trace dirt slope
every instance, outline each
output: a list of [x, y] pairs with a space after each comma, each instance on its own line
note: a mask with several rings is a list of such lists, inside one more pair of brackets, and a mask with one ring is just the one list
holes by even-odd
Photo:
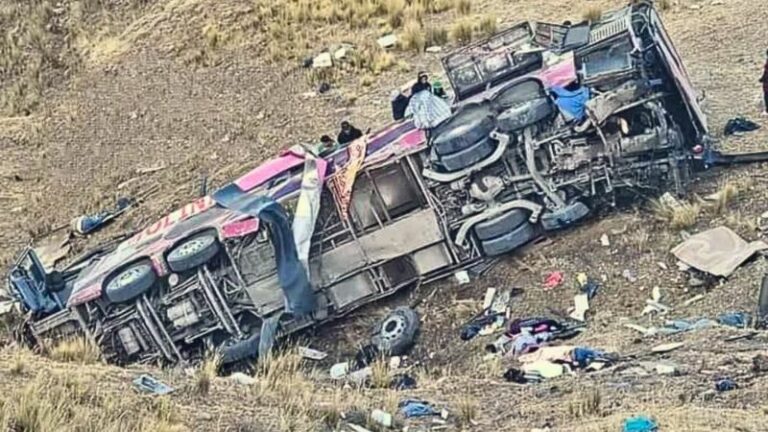
[[[595, 221], [523, 256], [505, 258], [488, 276], [465, 287], [451, 281], [424, 288], [358, 312], [339, 325], [318, 330], [315, 344], [331, 352], [333, 361], [352, 354], [367, 329], [388, 307], [423, 297], [424, 330], [411, 359], [418, 362], [419, 390], [398, 394], [384, 390], [360, 392], [341, 390], [313, 375], [296, 378], [297, 393], [280, 388], [255, 391], [217, 378], [208, 397], [194, 396], [195, 380], [178, 371], [150, 371], [181, 389], [170, 398], [178, 422], [193, 430], [316, 430], [306, 413], [291, 409], [294, 405], [388, 407], [399, 397], [418, 396], [448, 407], [451, 412], [476, 411], [476, 425], [463, 429], [525, 431], [550, 423], [556, 431], [617, 431], [622, 418], [641, 413], [653, 415], [665, 431], [764, 431], [766, 379], [749, 372], [753, 356], [764, 351], [765, 340], [723, 342], [733, 330], [711, 330], [652, 341], [642, 340], [622, 323], [659, 324], [663, 319], [639, 318], [643, 303], [654, 286], [661, 288], [673, 318], [712, 316], [731, 310], [753, 310], [757, 284], [767, 266], [761, 257], [738, 271], [731, 279], [704, 292], [690, 289], [667, 252], [681, 237], [662, 223], [653, 223], [649, 212], [639, 207]], [[45, 90], [45, 97], [29, 117], [0, 118], [0, 261], [6, 261], [30, 237], [82, 213], [111, 205], [116, 192], [137, 195], [156, 188], [146, 203], [89, 242], [144, 224], [197, 194], [199, 178], [205, 174], [217, 185], [295, 142], [335, 131], [337, 122], [346, 116], [362, 127], [379, 125], [388, 114], [388, 88], [409, 79], [413, 73], [394, 67], [377, 77], [382, 86], [362, 87], [356, 74], [343, 76], [328, 95], [304, 97], [314, 87], [296, 61], [267, 61], [268, 44], [256, 28], [250, 2], [232, 2], [219, 9], [202, 0], [166, 0], [153, 3], [136, 1], [112, 14], [110, 31], [96, 32], [77, 67]], [[572, 277], [580, 270], [604, 279], [585, 333], [575, 343], [631, 354], [642, 353], [655, 343], [682, 340], [687, 346], [667, 356], [684, 370], [680, 377], [622, 375], [615, 370], [558, 379], [525, 388], [504, 383], [500, 376], [506, 365], [482, 360], [485, 340], [464, 344], [457, 337], [458, 325], [476, 311], [486, 287], [521, 287], [525, 293], [513, 303], [519, 317], [546, 312], [548, 307], [565, 309], [573, 299]], [[765, 148], [768, 123], [759, 116], [761, 98], [758, 81], [768, 37], [768, 4], [746, 0], [707, 1], [679, 0], [664, 12], [665, 22], [697, 86], [706, 92], [710, 125], [717, 137], [727, 119], [740, 114], [759, 121], [764, 129], [742, 138], [723, 140], [723, 147], [738, 150]], [[764, 212], [766, 167], [755, 166], [706, 175], [695, 191], [703, 195], [716, 191], [726, 177], [740, 182], [740, 194], [722, 215], [706, 209], [689, 233], [724, 223], [753, 240], [756, 217]], [[511, 23], [521, 19], [578, 19], [586, 9], [624, 3], [606, 0], [570, 1], [474, 1], [473, 9]], [[0, 355], [4, 396], [39, 373], [73, 373], [79, 368], [33, 356], [25, 373], [13, 373], [16, 354], [9, 351]], [[94, 381], [110, 395], [129, 394], [130, 381], [139, 371], [89, 365]], [[377, 31], [341, 28], [312, 40], [312, 48], [345, 38], [374, 37]], [[202, 29], [212, 22], [238, 29], [237, 36], [213, 47]], [[438, 70], [437, 56], [396, 53], [396, 57], [416, 69]], [[569, 282], [548, 293], [540, 289], [545, 273], [562, 270]], [[710, 395], [715, 378], [728, 375], [742, 386], [733, 392]], [[160, 165], [168, 168], [136, 179], [135, 169]], [[455, 10], [425, 20], [447, 22], [456, 18]], [[685, 308], [682, 302], [701, 292], [706, 299]], [[629, 268], [639, 279], [631, 284], [621, 274]], [[612, 246], [600, 247], [599, 236], [608, 233]], [[131, 395], [142, 406], [152, 399]], [[88, 25], [106, 25], [101, 17]]]

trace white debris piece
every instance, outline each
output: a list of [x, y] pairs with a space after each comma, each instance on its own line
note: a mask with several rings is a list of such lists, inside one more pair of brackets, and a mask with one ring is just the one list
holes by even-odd
[[394, 47], [397, 43], [397, 36], [393, 34], [389, 34], [384, 36], [377, 39], [377, 43], [380, 47], [385, 49]]
[[457, 281], [460, 285], [464, 285], [470, 283], [470, 279], [469, 275], [467, 271], [462, 271], [455, 273], [455, 277]]
[[393, 421], [393, 417], [391, 414], [379, 409], [374, 409], [371, 413], [371, 420], [376, 422], [387, 428], [392, 427]]
[[575, 295], [574, 300], [575, 305], [574, 310], [570, 315], [570, 317], [576, 320], [583, 322], [585, 319], [585, 315], [589, 308], [589, 302], [588, 295], [585, 293]]
[[300, 355], [304, 358], [313, 360], [317, 360], [319, 361], [325, 359], [328, 355], [327, 353], [317, 350], [306, 347], [299, 347], [298, 351]]
[[603, 234], [600, 239], [601, 244], [605, 247], [609, 247], [611, 245], [610, 240], [607, 234]]
[[440, 46], [431, 46], [426, 48], [426, 52], [429, 53], [438, 53], [442, 52], [442, 47]]
[[243, 385], [252, 385], [257, 382], [255, 378], [243, 373], [237, 372], [230, 375], [229, 379], [236, 383]]
[[320, 54], [313, 59], [312, 66], [314, 68], [328, 68], [333, 66], [333, 62], [331, 54], [326, 52]]

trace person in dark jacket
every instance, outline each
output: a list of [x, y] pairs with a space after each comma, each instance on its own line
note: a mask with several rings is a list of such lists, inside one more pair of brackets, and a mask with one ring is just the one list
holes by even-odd
[[402, 120], [405, 116], [405, 112], [409, 103], [410, 98], [404, 94], [401, 90], [397, 89], [392, 91], [391, 98], [392, 117], [396, 121]]
[[765, 109], [763, 113], [764, 115], [768, 115], [768, 49], [766, 52], [766, 61], [763, 74], [760, 80], [762, 83], [764, 99]]
[[427, 72], [422, 71], [417, 74], [417, 82], [412, 86], [411, 91], [411, 96], [412, 96], [419, 92], [426, 90], [431, 92], [432, 89]]
[[345, 145], [359, 138], [363, 135], [361, 131], [353, 126], [347, 121], [341, 121], [341, 130], [338, 136], [337, 141], [339, 145]]

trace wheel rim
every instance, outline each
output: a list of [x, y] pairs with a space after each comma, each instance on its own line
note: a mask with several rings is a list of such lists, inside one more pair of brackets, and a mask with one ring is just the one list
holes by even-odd
[[135, 266], [123, 272], [115, 279], [111, 285], [116, 288], [122, 287], [132, 283], [139, 279], [144, 272], [144, 266]]
[[194, 255], [198, 253], [205, 248], [208, 242], [206, 237], [199, 237], [201, 238], [192, 239], [184, 243], [175, 250], [174, 253], [175, 256], [182, 258]]
[[389, 318], [383, 323], [381, 331], [381, 336], [383, 340], [390, 341], [395, 339], [402, 334], [406, 326], [405, 319], [401, 316], [397, 315]]

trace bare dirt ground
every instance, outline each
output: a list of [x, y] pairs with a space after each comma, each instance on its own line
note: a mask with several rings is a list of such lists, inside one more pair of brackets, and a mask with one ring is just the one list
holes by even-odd
[[[331, 353], [328, 363], [351, 356], [368, 329], [390, 307], [422, 298], [423, 331], [409, 361], [417, 362], [418, 390], [344, 390], [322, 379], [327, 364], [290, 376], [297, 391], [273, 394], [216, 378], [206, 397], [193, 390], [199, 379], [177, 371], [145, 370], [180, 389], [169, 398], [177, 430], [205, 430], [317, 430], [317, 423], [297, 423], [306, 413], [288, 409], [286, 398], [302, 395], [298, 402], [313, 406], [391, 408], [398, 398], [422, 397], [448, 409], [458, 419], [463, 411], [472, 411], [473, 423], [461, 425], [450, 419], [448, 429], [526, 431], [549, 424], [556, 431], [619, 431], [622, 419], [639, 413], [653, 416], [664, 431], [760, 431], [768, 428], [767, 379], [751, 371], [753, 356], [765, 352], [765, 337], [725, 343], [739, 331], [715, 329], [647, 341], [621, 324], [659, 325], [666, 318], [713, 317], [722, 312], [754, 309], [758, 284], [768, 267], [762, 256], [743, 266], [732, 277], [706, 289], [689, 288], [668, 250], [682, 239], [679, 232], [654, 219], [641, 199], [636, 205], [593, 221], [520, 255], [506, 258], [483, 278], [461, 287], [452, 280], [418, 289], [364, 309], [336, 325], [316, 330], [312, 344]], [[263, 41], [249, 39], [201, 54], [207, 61], [185, 61], [202, 42], [196, 29], [208, 22], [238, 23], [247, 18], [247, 1], [216, 9], [204, 1], [168, 1], [114, 15], [115, 37], [105, 37], [76, 70], [44, 92], [43, 102], [27, 117], [0, 118], [0, 261], [5, 263], [29, 239], [84, 212], [111, 206], [117, 193], [138, 195], [156, 189], [146, 202], [85, 244], [143, 225], [193, 197], [204, 174], [215, 186], [293, 143], [335, 131], [338, 121], [346, 117], [362, 128], [381, 124], [388, 114], [388, 89], [411, 78], [412, 72], [397, 67], [382, 73], [373, 87], [361, 87], [356, 77], [344, 76], [327, 95], [304, 97], [312, 88], [296, 62], [265, 62]], [[486, 339], [465, 343], [458, 338], [459, 325], [478, 311], [486, 287], [517, 287], [524, 293], [513, 301], [513, 314], [522, 317], [570, 307], [575, 290], [571, 281], [579, 271], [603, 280], [588, 319], [588, 330], [573, 343], [642, 357], [656, 343], [682, 341], [686, 346], [663, 357], [678, 364], [680, 376], [638, 376], [621, 372], [634, 362], [596, 373], [564, 377], [524, 387], [506, 383], [500, 378], [507, 365], [483, 360]], [[768, 38], [768, 3], [746, 0], [705, 1], [679, 0], [663, 13], [665, 21], [697, 87], [705, 92], [711, 128], [726, 150], [764, 150], [768, 123], [761, 115], [761, 96], [758, 82]], [[7, 405], [37, 375], [78, 374], [101, 394], [116, 395], [146, 408], [157, 401], [132, 392], [130, 382], [141, 370], [92, 365], [85, 367], [25, 354], [21, 369], [18, 353], [8, 347], [0, 356], [0, 389]], [[690, 234], [723, 224], [751, 240], [760, 237], [755, 221], [766, 209], [768, 170], [762, 165], [707, 172], [692, 192], [703, 196], [718, 190], [727, 178], [739, 184], [739, 194], [722, 214], [704, 208]], [[578, 20], [586, 9], [622, 5], [623, 0], [474, 1], [472, 10], [498, 17], [505, 25], [523, 19]], [[720, 132], [726, 120], [740, 114], [759, 122], [764, 129], [741, 138], [723, 138]], [[659, 287], [672, 310], [665, 318], [639, 317], [653, 287]], [[396, 53], [414, 70], [439, 71], [438, 56]], [[567, 282], [550, 292], [541, 288], [547, 271], [563, 270]], [[731, 392], [712, 394], [716, 378], [731, 376], [741, 387]], [[167, 169], [137, 177], [136, 169], [166, 164]], [[370, 30], [354, 30], [355, 37], [374, 37]], [[427, 20], [451, 21], [453, 11]], [[631, 270], [639, 280], [630, 283], [621, 274]], [[687, 307], [683, 302], [699, 294], [705, 298]], [[327, 40], [342, 40], [346, 35], [330, 32]], [[603, 233], [610, 238], [609, 248], [599, 244]], [[319, 49], [325, 38], [312, 42]]]

